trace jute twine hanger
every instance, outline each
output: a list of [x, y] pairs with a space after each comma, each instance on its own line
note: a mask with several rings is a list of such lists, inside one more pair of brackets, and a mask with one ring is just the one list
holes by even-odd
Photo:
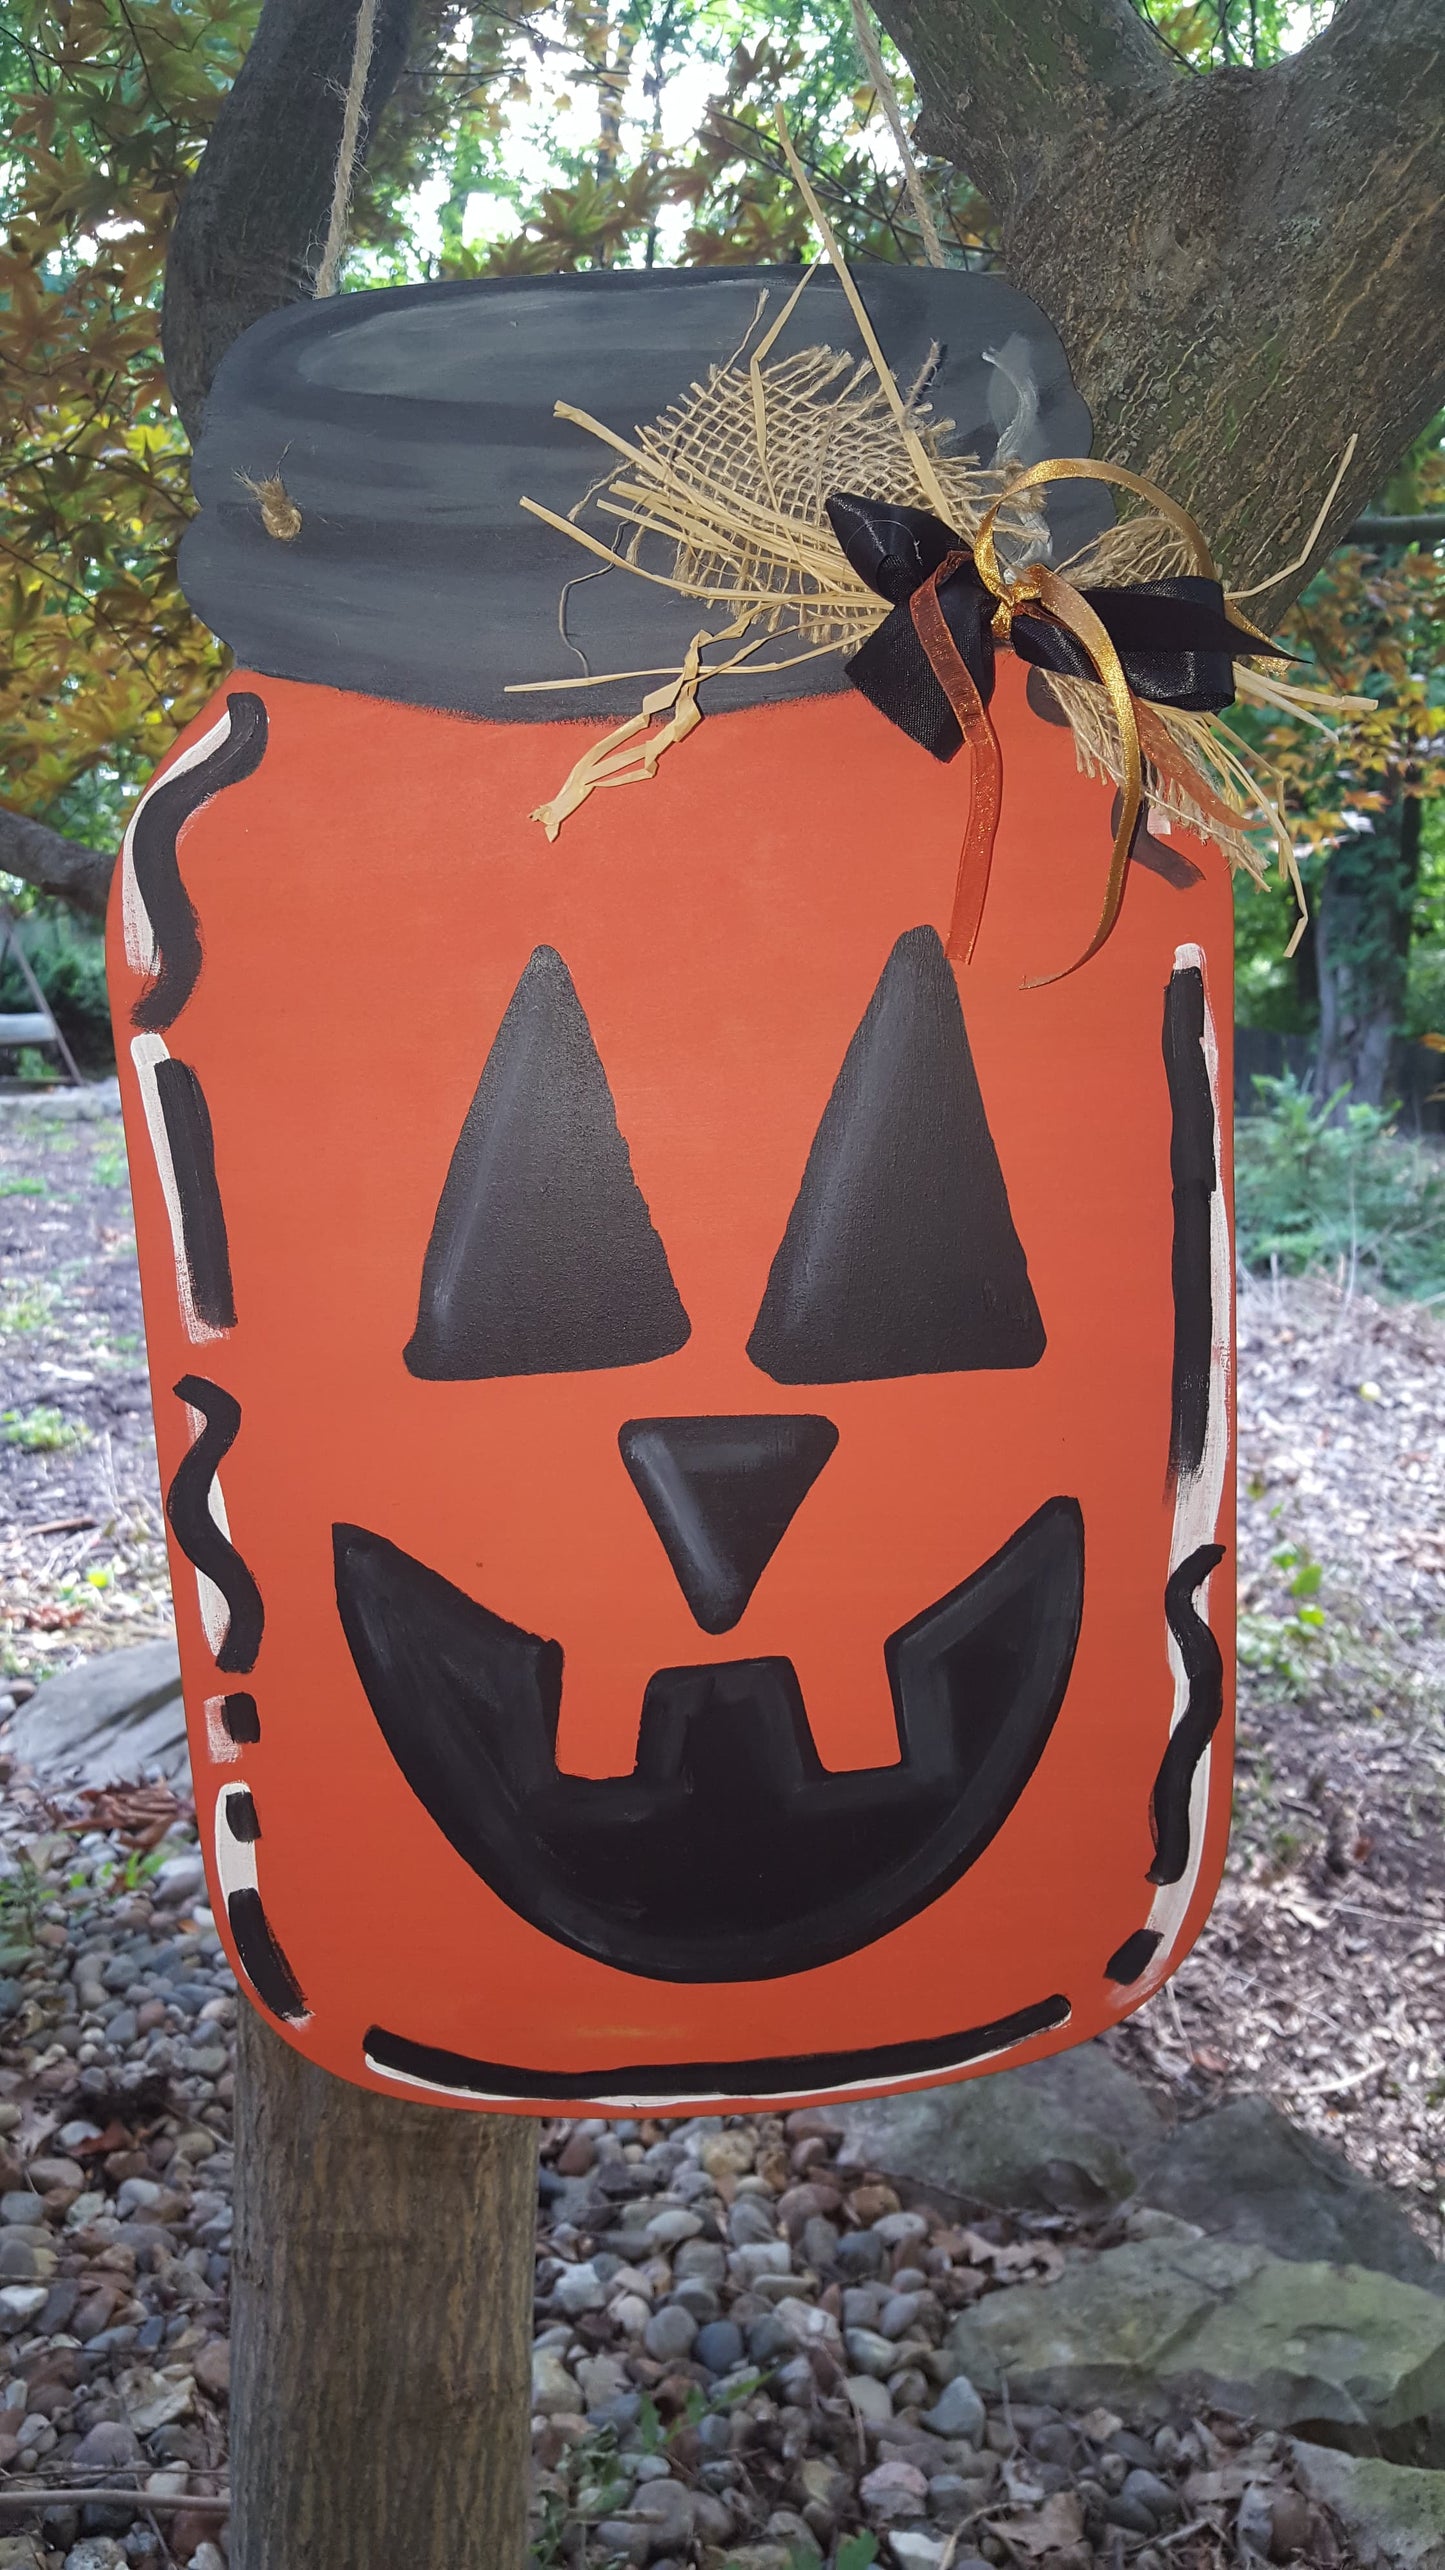
[[[356, 24], [350, 73], [345, 91], [327, 227], [312, 291], [316, 300], [336, 295], [346, 245], [356, 165], [364, 123], [364, 99], [374, 48], [378, 0], [361, 0]], [[256, 501], [265, 532], [276, 541], [291, 542], [302, 532], [302, 513], [287, 491], [279, 463], [275, 471], [256, 478], [239, 471], [236, 478]]]

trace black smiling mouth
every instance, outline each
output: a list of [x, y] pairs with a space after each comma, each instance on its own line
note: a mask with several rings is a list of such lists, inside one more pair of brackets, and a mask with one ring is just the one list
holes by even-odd
[[1083, 1528], [1076, 1500], [1052, 1498], [985, 1564], [884, 1643], [901, 1756], [893, 1765], [829, 1773], [818, 1759], [793, 1662], [774, 1656], [659, 1670], [646, 1685], [633, 1772], [598, 1780], [561, 1773], [554, 1756], [563, 1676], [562, 1647], [512, 1626], [384, 1538], [351, 1525], [334, 1528], [338, 1608], [353, 1659], [381, 1732], [406, 1781], [457, 1852], [509, 1907], [546, 1935], [616, 1969], [672, 1983], [761, 1980], [818, 1968], [880, 1938], [937, 1900], [981, 1854], [1009, 1815], [1041, 1756], [1067, 1689], [1079, 1629], [1083, 1590]]

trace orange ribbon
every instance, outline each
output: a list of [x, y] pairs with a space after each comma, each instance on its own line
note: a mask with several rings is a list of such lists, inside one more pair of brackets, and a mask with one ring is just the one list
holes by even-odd
[[[972, 554], [974, 568], [996, 601], [993, 630], [999, 642], [1008, 642], [1015, 613], [1024, 610], [1040, 611], [1075, 635], [1110, 700], [1120, 738], [1124, 775], [1109, 871], [1099, 918], [1090, 942], [1072, 965], [1026, 984], [1034, 989], [1067, 977], [1097, 955], [1114, 929], [1122, 906], [1132, 845], [1143, 804], [1143, 724], [1156, 760], [1169, 735], [1153, 713], [1136, 706], [1116, 647], [1101, 619], [1073, 583], [1037, 562], [1010, 574], [998, 562], [993, 531], [998, 512], [1029, 488], [1069, 477], [1113, 482], [1145, 498], [1187, 538], [1200, 575], [1218, 578], [1206, 541], [1193, 518], [1146, 479], [1122, 467], [1080, 459], [1047, 459], [1023, 471], [981, 521]], [[909, 600], [915, 630], [972, 754], [969, 810], [960, 854], [947, 952], [953, 959], [971, 960], [985, 905], [1001, 804], [1002, 764], [999, 744], [978, 689], [947, 627], [936, 589], [969, 557], [954, 551]], [[1238, 617], [1234, 620], [1251, 634], [1257, 630]]]
[[1002, 758], [998, 740], [977, 686], [949, 631], [938, 595], [939, 584], [967, 562], [968, 556], [955, 550], [909, 598], [909, 609], [920, 643], [947, 698], [971, 756], [968, 812], [956, 879], [954, 906], [945, 950], [950, 958], [971, 961], [986, 899], [1002, 797]]

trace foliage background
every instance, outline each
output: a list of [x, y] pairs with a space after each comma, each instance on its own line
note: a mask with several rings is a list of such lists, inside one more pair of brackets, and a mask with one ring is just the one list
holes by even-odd
[[[174, 550], [189, 506], [186, 444], [167, 400], [157, 340], [166, 240], [177, 204], [250, 37], [260, 0], [11, 0], [1, 16], [0, 349], [0, 799], [93, 846], [114, 846], [129, 801], [176, 729], [202, 704], [223, 668], [222, 650], [190, 615], [174, 581]], [[568, 0], [513, 12], [418, 0], [415, 52], [357, 192], [346, 284], [553, 270], [595, 263], [794, 261], [809, 247], [806, 220], [781, 169], [769, 119], [779, 98], [850, 253], [900, 259], [920, 254], [893, 148], [857, 51], [845, 0]], [[1378, 704], [1340, 748], [1294, 730], [1255, 734], [1280, 762], [1310, 877], [1404, 792], [1423, 797], [1427, 815], [1402, 1026], [1411, 1034], [1445, 1026], [1445, 748], [1445, 566], [1432, 550], [1337, 553], [1286, 629], [1290, 643]], [[1305, 39], [1330, 11], [1298, 0], [1219, 0], [1215, 7], [1157, 5], [1145, 12], [1183, 60], [1200, 68], [1267, 58]], [[1297, 964], [1283, 960], [1292, 916], [1285, 894], [1240, 893], [1241, 1016], [1282, 1031], [1309, 1031], [1316, 1011], [1309, 940]], [[954, 171], [924, 164], [953, 257], [984, 264], [993, 256], [988, 210]], [[1445, 455], [1435, 433], [1407, 459], [1381, 506], [1414, 509], [1445, 503]], [[908, 113], [907, 71], [885, 44]]]

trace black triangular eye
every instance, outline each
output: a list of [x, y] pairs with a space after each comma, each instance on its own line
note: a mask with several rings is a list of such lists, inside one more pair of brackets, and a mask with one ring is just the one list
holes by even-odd
[[523, 972], [488, 1057], [451, 1161], [427, 1249], [415, 1332], [404, 1353], [408, 1370], [423, 1379], [456, 1381], [629, 1366], [671, 1354], [686, 1342], [691, 1328], [631, 1166], [609, 1086], [568, 970], [555, 950], [539, 946]]
[[1029, 1367], [1044, 1353], [1045, 1337], [980, 1094], [953, 973], [935, 929], [920, 926], [898, 939], [849, 1048], [819, 1126], [748, 1346], [753, 1364], [776, 1381], [793, 1384], [870, 1380], [938, 1372]]

